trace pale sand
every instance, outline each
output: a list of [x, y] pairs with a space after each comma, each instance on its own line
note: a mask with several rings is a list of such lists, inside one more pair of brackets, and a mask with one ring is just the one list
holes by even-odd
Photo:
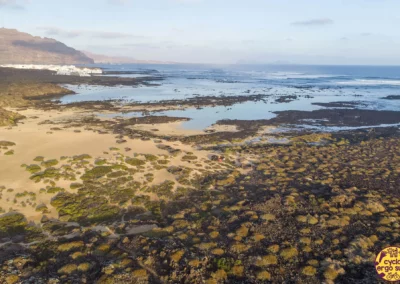
[[275, 126], [264, 126], [262, 127], [261, 127], [257, 133], [257, 136], [261, 136], [266, 135], [271, 133], [278, 128]]
[[[16, 193], [20, 193], [25, 191], [37, 193], [36, 204], [45, 203], [51, 211], [50, 217], [57, 217], [55, 210], [48, 205], [54, 194], [39, 194], [39, 190], [44, 187], [44, 183], [35, 183], [28, 178], [32, 175], [20, 165], [37, 163], [32, 160], [38, 156], [43, 156], [47, 159], [58, 159], [62, 156], [72, 156], [82, 154], [88, 154], [95, 158], [113, 159], [116, 154], [108, 149], [112, 147], [123, 149], [127, 146], [133, 150], [129, 152], [120, 151], [125, 155], [131, 155], [135, 153], [168, 154], [165, 150], [158, 149], [153, 141], [129, 140], [123, 144], [117, 144], [114, 134], [100, 134], [82, 129], [80, 133], [74, 133], [75, 128], [69, 128], [56, 131], [51, 131], [50, 128], [63, 126], [48, 124], [38, 125], [39, 122], [49, 119], [60, 121], [87, 115], [87, 113], [79, 113], [72, 111], [43, 111], [31, 109], [19, 112], [28, 118], [14, 128], [0, 128], [0, 140], [13, 141], [18, 145], [12, 147], [16, 153], [10, 156], [0, 155], [0, 186], [14, 189], [13, 193], [3, 190], [0, 206], [7, 211], [11, 208], [22, 213], [30, 220], [39, 221], [43, 213], [36, 212], [31, 206], [22, 207], [19, 203], [27, 198], [18, 199], [18, 204], [14, 204], [13, 200]], [[184, 145], [179, 142], [169, 142], [163, 141], [163, 144], [188, 152], [192, 152], [201, 159], [207, 159], [210, 153], [203, 151], [198, 151], [189, 145]], [[156, 184], [168, 180], [173, 180], [173, 175], [164, 170], [155, 173], [155, 180], [150, 184]], [[170, 165], [183, 166], [196, 168], [196, 166], [180, 160], [181, 156], [171, 159]], [[59, 181], [56, 185], [68, 189], [71, 182], [67, 181]], [[103, 154], [106, 150], [110, 154]], [[181, 134], [188, 134], [186, 131]]]
[[206, 130], [212, 130], [216, 132], [238, 132], [237, 126], [233, 125], [220, 125], [215, 124], [207, 128]]
[[[198, 130], [191, 130], [183, 129], [182, 126], [182, 121], [177, 121], [179, 122], [164, 123], [160, 124], [137, 124], [130, 127], [129, 128], [133, 129], [153, 132], [154, 134], [159, 135], [179, 136], [184, 135], [193, 135], [204, 134], [204, 131]], [[157, 129], [157, 131], [154, 130]]]

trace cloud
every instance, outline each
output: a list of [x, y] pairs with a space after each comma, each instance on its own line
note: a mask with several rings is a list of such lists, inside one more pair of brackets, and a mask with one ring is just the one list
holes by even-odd
[[[119, 6], [130, 4], [128, 3], [133, 2], [130, 0], [107, 0], [108, 3], [112, 5], [121, 5]], [[167, 0], [170, 2], [182, 4], [189, 4], [202, 2], [204, 0]]]
[[99, 31], [83, 30], [70, 30], [72, 31], [62, 29], [55, 27], [40, 27], [37, 29], [44, 30], [47, 35], [52, 36], [58, 36], [68, 38], [83, 37], [87, 37], [107, 39], [128, 38], [144, 38], [143, 36], [139, 36], [131, 34], [116, 32]]
[[[20, 10], [24, 9], [24, 6], [21, 4], [25, 4], [29, 1], [23, 0], [24, 1], [10, 0], [0, 0], [0, 9], [2, 8], [6, 8], [11, 9]], [[21, 2], [23, 3], [19, 3]]]
[[124, 44], [120, 45], [123, 47], [132, 48], [144, 48], [157, 49], [161, 48], [161, 46], [153, 43], [126, 43], [128, 44]]
[[371, 33], [365, 32], [367, 33], [361, 33], [361, 36], [370, 36], [373, 34]]
[[0, 0], [0, 6], [9, 5], [15, 3], [15, 1], [11, 0]]
[[327, 18], [322, 18], [318, 19], [313, 19], [304, 21], [300, 21], [292, 22], [291, 25], [298, 26], [321, 26], [333, 24], [335, 22], [331, 19]]
[[258, 42], [255, 40], [250, 39], [246, 40], [241, 40], [241, 43], [244, 44], [249, 44], [252, 45], [250, 44], [255, 44]]
[[125, 5], [129, 3], [131, 1], [129, 0], [108, 0], [108, 3], [112, 5]]
[[182, 3], [197, 3], [203, 1], [201, 0], [172, 0], [173, 2]]

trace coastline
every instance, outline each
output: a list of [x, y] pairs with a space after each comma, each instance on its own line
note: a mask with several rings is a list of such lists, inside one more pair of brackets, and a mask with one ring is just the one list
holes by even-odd
[[[164, 104], [123, 106], [117, 102], [94, 102], [63, 105], [47, 95], [48, 90], [57, 90], [62, 94], [69, 91], [56, 85], [31, 82], [13, 86], [14, 100], [2, 94], [0, 103], [7, 116], [19, 114], [19, 118], [0, 128], [0, 254], [4, 259], [5, 274], [0, 274], [0, 281], [34, 279], [38, 281], [58, 281], [114, 283], [194, 282], [200, 274], [211, 283], [242, 279], [248, 274], [257, 282], [277, 279], [283, 274], [304, 283], [321, 279], [358, 279], [359, 273], [352, 270], [355, 264], [366, 268], [376, 249], [390, 242], [395, 244], [399, 238], [400, 178], [399, 163], [400, 133], [398, 127], [379, 127], [380, 122], [397, 121], [398, 116], [392, 112], [362, 111], [356, 109], [302, 112], [288, 111], [268, 120], [224, 120], [204, 130], [185, 130], [182, 126], [190, 117], [158, 116], [151, 115], [150, 110], [175, 108], [176, 101]], [[375, 123], [375, 128], [330, 132], [291, 128], [290, 123], [309, 118], [315, 119], [312, 123], [359, 126]], [[133, 118], [110, 115], [120, 113], [121, 109], [145, 113]], [[193, 107], [193, 101], [182, 101], [180, 107]], [[322, 113], [332, 119], [319, 121]], [[345, 121], [337, 118], [341, 113], [346, 115]], [[29, 99], [28, 93], [34, 93], [36, 100]], [[325, 274], [339, 271], [328, 278]], [[375, 120], [374, 115], [385, 114]]]

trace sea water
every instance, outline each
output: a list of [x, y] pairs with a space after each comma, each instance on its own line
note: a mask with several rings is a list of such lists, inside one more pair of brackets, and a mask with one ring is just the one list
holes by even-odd
[[[65, 96], [60, 101], [65, 104], [75, 102], [106, 100], [119, 100], [126, 103], [139, 102], [157, 102], [165, 100], [179, 100], [199, 96], [228, 96], [265, 95], [269, 96], [263, 101], [255, 102], [250, 101], [227, 106], [192, 108], [181, 110], [171, 110], [153, 113], [153, 115], [164, 115], [180, 117], [190, 117], [191, 121], [183, 122], [182, 127], [189, 129], [203, 129], [222, 119], [242, 119], [246, 120], [269, 119], [275, 117], [277, 111], [294, 110], [309, 111], [326, 108], [312, 104], [343, 101], [360, 102], [355, 108], [363, 109], [400, 111], [400, 100], [386, 100], [381, 98], [391, 95], [400, 95], [400, 67], [376, 66], [317, 66], [295, 65], [232, 65], [228, 66], [210, 65], [193, 65], [189, 64], [177, 65], [129, 64], [119, 65], [93, 65], [89, 67], [99, 67], [106, 71], [133, 73], [117, 75], [131, 78], [145, 77], [164, 78], [160, 80], [149, 81], [155, 85], [123, 86], [110, 87], [81, 85], [77, 86], [71, 85], [66, 86], [78, 94]], [[280, 96], [296, 95], [298, 99], [285, 103], [280, 103], [276, 101]], [[141, 116], [140, 112], [123, 113], [117, 113], [112, 116]]]

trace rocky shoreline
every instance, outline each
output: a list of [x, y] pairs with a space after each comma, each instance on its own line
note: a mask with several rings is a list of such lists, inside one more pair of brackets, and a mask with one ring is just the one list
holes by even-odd
[[[154, 110], [236, 104], [241, 102], [264, 100], [265, 96], [200, 97], [126, 106], [118, 101], [77, 103], [62, 106], [54, 98], [69, 91], [53, 82], [97, 84], [92, 78], [54, 78], [44, 71], [30, 73], [24, 81], [17, 81], [28, 73], [0, 69], [0, 73], [11, 72], [10, 81], [0, 78], [0, 114], [9, 119], [18, 115], [8, 126], [0, 128], [0, 283], [263, 283], [268, 282], [319, 283], [378, 282], [373, 265], [377, 251], [384, 247], [399, 245], [400, 209], [400, 132], [398, 127], [378, 127], [383, 123], [400, 123], [399, 112], [335, 108], [336, 103], [321, 111], [278, 111], [276, 117], [268, 120], [222, 120], [210, 129], [195, 133], [184, 130], [174, 132], [181, 122], [191, 118], [150, 115]], [[299, 123], [323, 126], [376, 126], [370, 128], [328, 132], [288, 127]], [[138, 117], [127, 118], [107, 115], [132, 111], [144, 114]], [[120, 78], [102, 79], [101, 84], [121, 83]], [[145, 84], [146, 80], [122, 79], [127, 84]]]

